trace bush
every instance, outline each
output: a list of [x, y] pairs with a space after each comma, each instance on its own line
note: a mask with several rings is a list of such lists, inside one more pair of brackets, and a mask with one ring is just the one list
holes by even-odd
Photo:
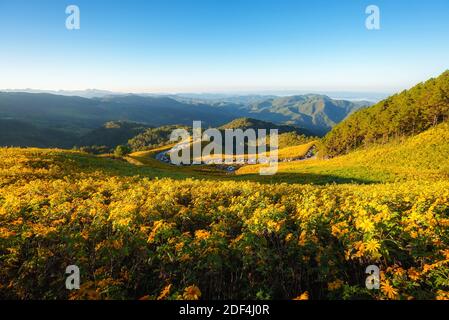
[[131, 151], [130, 147], [129, 147], [126, 145], [120, 145], [116, 147], [114, 151], [114, 156], [118, 157], [122, 157], [128, 155]]

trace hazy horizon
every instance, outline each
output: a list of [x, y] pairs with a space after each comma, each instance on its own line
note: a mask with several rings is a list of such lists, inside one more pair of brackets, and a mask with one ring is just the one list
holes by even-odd
[[98, 97], [102, 97], [110, 95], [130, 95], [153, 96], [176, 96], [186, 98], [195, 98], [205, 100], [223, 99], [235, 97], [257, 96], [264, 97], [268, 97], [272, 96], [279, 97], [283, 97], [305, 95], [324, 95], [336, 100], [365, 101], [377, 102], [387, 97], [393, 93], [389, 92], [378, 92], [334, 91], [281, 90], [253, 91], [241, 91], [227, 92], [228, 91], [199, 92], [121, 92], [98, 89], [91, 88], [82, 90], [67, 90], [63, 89], [55, 90], [49, 90], [26, 88], [4, 89], [0, 88], [0, 92], [31, 93], [45, 93], [69, 96], [77, 96], [89, 98]]

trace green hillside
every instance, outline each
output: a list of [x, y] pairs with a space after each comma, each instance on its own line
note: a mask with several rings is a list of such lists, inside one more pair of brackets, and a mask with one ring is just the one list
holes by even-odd
[[[296, 162], [280, 163], [278, 174], [272, 178], [276, 181], [325, 183], [340, 182], [371, 183], [380, 183], [410, 180], [448, 179], [449, 175], [449, 124], [443, 123], [418, 135], [400, 140], [393, 141], [384, 145], [376, 145], [351, 152], [345, 155], [326, 160], [321, 159]], [[237, 173], [247, 178], [258, 173], [258, 165], [242, 167]]]
[[148, 128], [143, 132], [135, 136], [128, 141], [129, 146], [135, 151], [143, 150], [147, 150], [170, 144], [170, 137], [172, 132], [176, 129], [185, 129], [187, 130], [191, 128], [187, 126], [177, 125], [171, 125], [154, 128]]
[[393, 138], [414, 135], [449, 119], [449, 70], [437, 78], [421, 83], [410, 89], [395, 95], [371, 107], [358, 111], [334, 128], [324, 139], [325, 153], [331, 156], [346, 153], [360, 146], [376, 143], [384, 143]]

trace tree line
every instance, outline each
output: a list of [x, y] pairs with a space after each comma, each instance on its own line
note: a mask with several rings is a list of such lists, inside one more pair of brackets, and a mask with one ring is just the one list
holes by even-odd
[[437, 78], [433, 78], [410, 89], [394, 95], [371, 107], [357, 111], [336, 127], [323, 138], [323, 154], [330, 157], [347, 153], [356, 148], [376, 143], [384, 143], [400, 137], [415, 135], [448, 120], [449, 116], [449, 69]]

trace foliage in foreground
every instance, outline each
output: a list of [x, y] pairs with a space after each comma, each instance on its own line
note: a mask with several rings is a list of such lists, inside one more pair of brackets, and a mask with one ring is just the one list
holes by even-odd
[[[0, 188], [0, 298], [39, 299], [67, 298], [76, 299], [182, 299], [277, 298], [286, 299], [307, 296], [313, 299], [346, 299], [363, 298], [386, 299], [429, 299], [449, 297], [449, 182], [408, 182], [365, 186], [355, 185], [305, 186], [284, 184], [266, 185], [250, 182], [156, 179], [110, 176], [97, 171], [94, 176], [58, 174], [64, 168], [33, 162], [32, 155], [20, 159], [28, 171], [14, 172], [17, 159], [2, 162]], [[376, 263], [381, 269], [381, 291], [365, 290], [365, 267]], [[65, 289], [65, 267], [74, 264], [81, 268], [81, 290], [71, 292]]]

